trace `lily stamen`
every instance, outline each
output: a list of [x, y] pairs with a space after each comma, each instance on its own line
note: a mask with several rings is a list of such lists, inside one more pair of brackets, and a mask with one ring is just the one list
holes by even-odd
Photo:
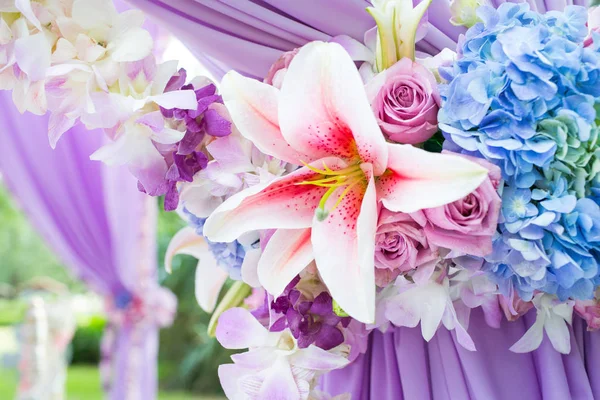
[[[305, 164], [306, 167], [312, 171], [321, 175], [326, 175], [322, 178], [313, 180], [308, 180], [296, 183], [298, 185], [312, 185], [327, 188], [329, 189], [323, 195], [316, 210], [316, 216], [319, 221], [323, 221], [342, 201], [347, 195], [353, 187], [365, 179], [365, 174], [358, 163], [357, 164], [338, 170], [333, 170], [323, 163], [323, 169], [319, 169], [309, 165]], [[326, 210], [326, 205], [329, 198], [340, 188], [345, 188], [338, 197], [334, 205], [330, 210]]]

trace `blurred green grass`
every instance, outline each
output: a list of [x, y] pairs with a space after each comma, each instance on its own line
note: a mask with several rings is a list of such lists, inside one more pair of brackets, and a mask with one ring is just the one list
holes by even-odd
[[[100, 383], [98, 368], [94, 366], [74, 366], [69, 368], [66, 389], [67, 394], [66, 400], [103, 400], [104, 398], [100, 387]], [[14, 370], [0, 369], [0, 399], [13, 399], [17, 383], [17, 376]], [[190, 400], [194, 399], [201, 400], [225, 400], [221, 397], [217, 397], [203, 396], [180, 392], [165, 392], [161, 391], [158, 395], [158, 400]]]

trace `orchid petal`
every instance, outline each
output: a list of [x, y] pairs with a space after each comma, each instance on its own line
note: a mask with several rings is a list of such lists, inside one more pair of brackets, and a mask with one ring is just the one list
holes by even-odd
[[67, 117], [61, 114], [51, 113], [49, 118], [48, 127], [48, 132], [50, 145], [52, 149], [55, 149], [57, 143], [60, 138], [66, 132], [74, 126], [75, 120]]
[[175, 234], [168, 246], [165, 258], [165, 268], [167, 272], [172, 273], [172, 263], [174, 256], [182, 254], [189, 255], [195, 257], [198, 261], [195, 276], [195, 295], [200, 307], [209, 313], [213, 311], [217, 301], [219, 293], [228, 276], [224, 270], [218, 267], [218, 264], [205, 239], [199, 235], [190, 227], [185, 227]]
[[326, 351], [311, 344], [310, 346], [297, 352], [290, 357], [290, 362], [293, 366], [315, 371], [327, 371], [342, 368], [349, 364], [349, 360], [346, 358], [331, 352]]
[[316, 158], [331, 156], [339, 156], [345, 158], [354, 158], [358, 155], [363, 162], [373, 164], [374, 172], [377, 177], [385, 171], [388, 157], [386, 143], [369, 104], [361, 77], [353, 61], [341, 45], [334, 43], [313, 42], [304, 46], [295, 57], [287, 71], [280, 95], [279, 120], [283, 137], [294, 148]]
[[303, 162], [310, 162], [314, 159], [294, 149], [286, 142], [281, 133], [278, 120], [278, 111], [279, 91], [274, 87], [252, 79], [244, 77], [232, 70], [223, 77], [220, 88], [221, 94], [233, 121], [240, 132], [244, 137], [251, 141], [264, 153], [293, 164], [299, 165]]
[[382, 199], [383, 205], [391, 211], [409, 213], [417, 211], [421, 209], [441, 206], [460, 199], [474, 191], [488, 177], [488, 171], [484, 168], [473, 162], [454, 155], [430, 153], [409, 145], [388, 144], [390, 157], [389, 156], [388, 174], [381, 176], [378, 182], [378, 195]]
[[300, 394], [290, 366], [285, 357], [279, 357], [268, 371], [268, 372], [261, 386], [259, 394], [257, 398], [264, 399], [291, 400], [295, 400], [300, 399]]
[[168, 92], [158, 95], [149, 97], [149, 100], [154, 102], [160, 106], [166, 109], [172, 109], [176, 108], [190, 110], [196, 109], [197, 106], [197, 102], [194, 90], [181, 90], [179, 91]]
[[210, 252], [208, 245], [203, 237], [197, 234], [193, 228], [189, 227], [184, 227], [174, 235], [169, 244], [166, 252], [164, 261], [165, 269], [168, 273], [172, 273], [172, 263], [173, 259], [176, 255], [183, 254], [192, 256], [200, 260], [206, 253]]
[[232, 355], [231, 358], [235, 363], [237, 365], [246, 368], [250, 368], [254, 370], [262, 370], [271, 367], [276, 360], [277, 356], [278, 356], [276, 348], [272, 347], [257, 347], [245, 352]]
[[237, 399], [241, 396], [245, 396], [245, 394], [240, 392], [239, 383], [244, 377], [255, 372], [253, 369], [244, 368], [234, 364], [223, 364], [218, 367], [218, 373], [220, 384], [228, 399]]
[[532, 351], [538, 348], [542, 342], [543, 338], [543, 329], [545, 321], [545, 317], [538, 314], [535, 322], [523, 336], [512, 346], [509, 350], [517, 353], [524, 353]]
[[219, 318], [216, 333], [217, 339], [223, 347], [230, 349], [243, 349], [253, 347], [257, 347], [263, 345], [268, 338], [269, 333], [265, 327], [261, 325], [257, 319], [247, 310], [242, 308], [233, 308], [224, 312]]
[[71, 14], [74, 21], [83, 29], [88, 30], [99, 28], [112, 25], [113, 22], [117, 15], [117, 12], [113, 2], [104, 0], [75, 0], [73, 3]]
[[260, 248], [256, 248], [247, 251], [245, 255], [244, 259], [242, 263], [241, 270], [242, 280], [247, 284], [254, 288], [260, 287], [260, 281], [258, 277], [258, 266], [260, 258], [262, 253]]
[[258, 266], [258, 276], [261, 284], [269, 293], [275, 296], [279, 296], [294, 277], [302, 271], [314, 258], [311, 242], [311, 229], [296, 229], [292, 230], [278, 229], [270, 239], [260, 260]]
[[570, 334], [569, 329], [565, 320], [551, 311], [544, 323], [544, 329], [555, 350], [563, 354], [569, 354], [571, 350]]
[[40, 22], [36, 16], [32, 8], [31, 4], [31, 0], [14, 0], [15, 7], [30, 21], [32, 25], [34, 25], [40, 32], [42, 29]]
[[[332, 211], [326, 219], [320, 222], [315, 215], [312, 232], [312, 241], [317, 267], [322, 278], [332, 296], [344, 311], [354, 318], [365, 323], [374, 323], [375, 313], [374, 247], [377, 224], [377, 207], [374, 181], [371, 177], [367, 186], [360, 184], [348, 192], [336, 209]], [[326, 207], [332, 207], [340, 193], [334, 193]]]
[[198, 303], [202, 309], [208, 313], [213, 313], [221, 290], [228, 277], [228, 273], [218, 266], [218, 262], [210, 251], [203, 254], [199, 260], [196, 268], [195, 279], [195, 296]]
[[37, 34], [17, 39], [14, 44], [14, 48], [16, 60], [19, 67], [28, 77], [31, 81], [43, 80], [46, 76], [46, 70], [51, 66], [51, 49], [43, 32]]
[[107, 49], [110, 54], [112, 59], [117, 62], [132, 62], [141, 60], [150, 55], [153, 47], [153, 41], [152, 37], [148, 31], [142, 28], [130, 28], [109, 42]]
[[[305, 167], [297, 170], [290, 174], [275, 180], [267, 184], [258, 184], [249, 188], [230, 197], [213, 212], [206, 222], [204, 228], [204, 233], [209, 240], [216, 242], [231, 242], [245, 232], [263, 229], [297, 229], [310, 227], [317, 207], [327, 188], [311, 185], [299, 184], [320, 175]], [[336, 166], [345, 165], [340, 160], [334, 159], [322, 160], [329, 166], [336, 170]], [[322, 162], [316, 161], [315, 168], [321, 168]]]

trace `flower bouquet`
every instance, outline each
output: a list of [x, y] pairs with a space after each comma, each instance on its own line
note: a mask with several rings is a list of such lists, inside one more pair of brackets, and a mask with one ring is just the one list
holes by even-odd
[[[525, 4], [490, 5], [455, 1], [453, 23], [470, 27], [457, 47], [431, 55], [415, 51], [415, 45], [426, 30], [429, 1], [375, 0], [367, 10], [377, 24], [361, 43], [342, 35], [329, 42], [313, 42], [281, 56], [261, 82], [230, 71], [219, 85], [205, 78], [190, 78], [173, 62], [157, 63], [152, 52], [152, 36], [142, 27], [143, 17], [135, 10], [118, 13], [108, 0], [0, 1], [0, 88], [12, 90], [15, 103], [22, 111], [51, 114], [49, 133], [52, 146], [75, 123], [105, 130], [110, 142], [91, 156], [110, 164], [127, 165], [139, 182], [139, 189], [153, 196], [165, 196], [165, 208], [178, 211], [189, 224], [173, 238], [165, 261], [168, 269], [175, 254], [197, 256], [196, 295], [201, 308], [214, 313], [210, 329], [225, 348], [250, 350], [232, 356], [233, 362], [218, 369], [223, 388], [230, 399], [330, 399], [317, 389], [319, 375], [346, 366], [366, 350], [368, 332], [393, 326], [419, 327], [426, 341], [442, 326], [455, 332], [457, 341], [468, 350], [477, 350], [468, 332], [470, 311], [480, 306], [490, 327], [499, 327], [502, 320], [514, 321], [535, 307], [537, 322], [509, 349], [518, 353], [535, 350], [546, 334], [557, 352], [570, 353], [569, 325], [574, 311], [586, 320], [591, 331], [600, 327], [600, 270], [600, 163], [598, 115], [600, 105], [599, 11], [576, 6], [540, 14]], [[228, 278], [235, 281], [218, 302], [221, 289]]]

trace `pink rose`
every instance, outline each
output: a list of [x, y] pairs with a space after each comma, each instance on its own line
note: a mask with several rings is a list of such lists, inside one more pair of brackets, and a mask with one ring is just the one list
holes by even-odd
[[575, 302], [574, 309], [576, 313], [584, 319], [587, 323], [587, 331], [593, 331], [600, 329], [600, 305], [597, 300], [587, 300], [583, 301], [579, 300]]
[[434, 75], [426, 68], [408, 58], [404, 58], [372, 79], [367, 86], [367, 92], [371, 101], [371, 105], [383, 133], [392, 141], [405, 144], [415, 144], [425, 142], [438, 130], [437, 121], [437, 116], [440, 105], [440, 96]]
[[384, 286], [396, 278], [399, 274], [416, 268], [426, 262], [433, 260], [437, 255], [436, 249], [430, 247], [423, 229], [409, 214], [395, 213], [383, 208], [379, 221], [375, 242], [375, 257], [376, 279], [379, 286]]
[[489, 173], [488, 177], [475, 191], [463, 198], [447, 205], [430, 209], [425, 209], [411, 215], [423, 226], [428, 239], [431, 244], [466, 254], [482, 257], [492, 252], [492, 237], [496, 232], [501, 204], [501, 199], [497, 191], [501, 178], [501, 173], [498, 167], [482, 159], [461, 155], [456, 155], [468, 159], [479, 164], [488, 169]]
[[286, 52], [272, 65], [268, 72], [264, 82], [281, 90], [281, 88], [285, 74], [294, 57], [296, 56], [300, 49], [294, 49], [294, 50]]

